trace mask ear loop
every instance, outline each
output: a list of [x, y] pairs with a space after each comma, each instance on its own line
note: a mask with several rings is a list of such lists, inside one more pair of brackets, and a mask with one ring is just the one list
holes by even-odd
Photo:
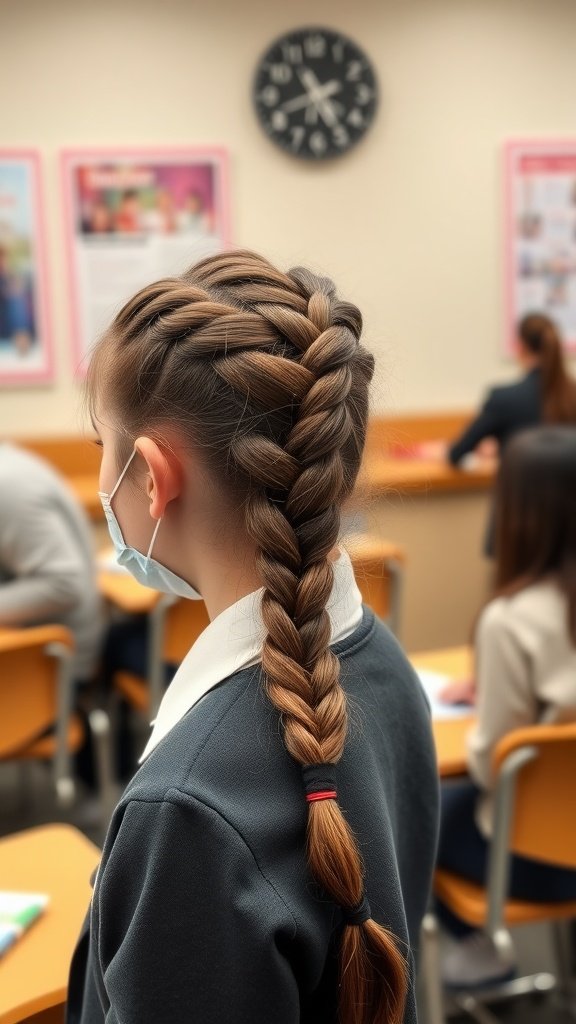
[[128, 460], [117, 481], [112, 491], [109, 496], [109, 500], [111, 501], [117, 491], [129, 468], [133, 460], [137, 453], [135, 448]]
[[[108, 498], [110, 503], [126, 474], [137, 452], [135, 448], [131, 454], [114, 487]], [[158, 531], [163, 517], [160, 517], [155, 526], [146, 557], [146, 562], [149, 562]]]
[[160, 517], [157, 522], [153, 533], [146, 557], [146, 562], [148, 563], [150, 559], [152, 550], [154, 545], [157, 534], [162, 521], [162, 517]]

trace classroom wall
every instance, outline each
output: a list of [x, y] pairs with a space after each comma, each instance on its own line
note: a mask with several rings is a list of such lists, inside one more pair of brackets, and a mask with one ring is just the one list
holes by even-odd
[[[502, 320], [501, 143], [510, 136], [574, 135], [576, 5], [570, 0], [320, 0], [291, 0], [290, 5], [261, 0], [221, 0], [217, 5], [191, 0], [98, 0], [3, 0], [0, 11], [2, 43], [0, 145], [37, 145], [44, 153], [52, 308], [58, 378], [56, 386], [0, 392], [0, 435], [76, 432], [81, 421], [71, 367], [69, 301], [63, 242], [58, 147], [76, 144], [224, 143], [231, 152], [231, 200], [234, 242], [259, 248], [284, 265], [305, 261], [330, 272], [366, 312], [366, 339], [381, 358], [375, 408], [388, 411], [472, 407], [488, 382], [509, 377], [513, 369], [501, 358]], [[288, 158], [262, 135], [250, 106], [250, 82], [259, 54], [279, 32], [315, 21], [347, 32], [369, 51], [382, 86], [382, 106], [374, 128], [361, 146], [341, 161], [316, 167]]]

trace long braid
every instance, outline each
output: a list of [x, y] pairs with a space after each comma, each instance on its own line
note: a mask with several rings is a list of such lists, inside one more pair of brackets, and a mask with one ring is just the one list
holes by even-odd
[[[326, 606], [334, 583], [330, 555], [339, 537], [341, 504], [353, 487], [364, 442], [367, 411], [367, 387], [373, 368], [372, 358], [358, 345], [362, 321], [355, 307], [336, 300], [332, 283], [298, 268], [285, 276], [255, 255], [238, 251], [206, 259], [181, 279], [169, 279], [142, 291], [121, 312], [112, 328], [127, 346], [146, 336], [146, 351], [140, 362], [139, 393], [161, 392], [168, 359], [193, 358], [208, 364], [213, 387], [225, 387], [243, 414], [226, 446], [226, 471], [243, 484], [246, 530], [258, 548], [258, 570], [263, 584], [262, 613], [266, 634], [261, 657], [268, 695], [281, 717], [287, 751], [307, 771], [333, 772], [343, 753], [347, 728], [346, 699], [339, 680], [340, 664], [330, 648], [330, 621]], [[405, 962], [391, 934], [371, 919], [364, 896], [363, 865], [356, 841], [334, 797], [308, 802], [307, 851], [311, 873], [322, 888], [343, 910], [345, 923], [341, 944], [340, 1021], [344, 1024], [401, 1024], [407, 985]], [[162, 404], [156, 405], [156, 419], [161, 419]]]

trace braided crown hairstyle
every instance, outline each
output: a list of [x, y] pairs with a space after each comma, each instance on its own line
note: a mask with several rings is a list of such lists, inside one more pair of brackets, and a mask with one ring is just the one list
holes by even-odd
[[[102, 390], [132, 439], [142, 431], [160, 430], [163, 424], [177, 425], [205, 455], [211, 468], [241, 500], [247, 533], [257, 545], [259, 573], [263, 584], [262, 613], [267, 633], [261, 657], [268, 697], [281, 716], [287, 750], [301, 766], [336, 764], [343, 753], [347, 726], [346, 698], [339, 682], [339, 661], [330, 649], [330, 622], [326, 607], [334, 579], [329, 554], [338, 540], [341, 504], [353, 489], [364, 445], [368, 411], [368, 388], [373, 372], [373, 357], [359, 344], [362, 322], [358, 308], [337, 298], [332, 282], [299, 267], [283, 274], [253, 252], [233, 251], [207, 258], [179, 278], [167, 278], [145, 288], [128, 301], [95, 351], [87, 385], [93, 402]], [[340, 1021], [344, 1024], [401, 1024], [406, 990], [405, 962], [391, 934], [370, 918], [359, 924], [345, 924], [341, 942]], [[310, 870], [321, 887], [344, 911], [353, 912], [363, 901], [363, 866], [356, 842], [335, 798], [308, 802], [307, 851]]]

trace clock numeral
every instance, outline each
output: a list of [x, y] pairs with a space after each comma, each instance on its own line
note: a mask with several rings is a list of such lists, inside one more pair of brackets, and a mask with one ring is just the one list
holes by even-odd
[[275, 63], [270, 65], [269, 74], [271, 82], [277, 85], [284, 85], [290, 82], [292, 78], [292, 70], [288, 63]]
[[267, 85], [261, 92], [259, 95], [260, 100], [267, 106], [272, 107], [279, 101], [280, 95], [278, 88], [274, 85]]
[[327, 140], [325, 135], [320, 131], [315, 131], [310, 135], [309, 144], [310, 148], [317, 156], [324, 154], [327, 148]]
[[282, 49], [285, 61], [291, 64], [301, 64], [303, 60], [302, 48], [301, 44], [289, 43], [287, 44], [283, 44]]
[[340, 147], [346, 147], [350, 141], [350, 137], [349, 133], [345, 127], [340, 124], [333, 129], [332, 136], [335, 144]]
[[348, 123], [355, 127], [359, 128], [363, 127], [365, 122], [362, 112], [357, 108], [353, 108], [348, 114], [346, 119]]
[[339, 40], [332, 45], [332, 53], [334, 62], [342, 63], [344, 56], [344, 44], [342, 40]]
[[271, 125], [274, 130], [281, 131], [285, 130], [288, 126], [288, 118], [284, 111], [280, 110], [274, 110], [271, 116]]
[[370, 102], [374, 94], [372, 89], [367, 84], [360, 82], [356, 87], [356, 102], [361, 105], [365, 105]]
[[363, 67], [362, 61], [357, 59], [348, 62], [346, 77], [347, 81], [357, 81], [361, 78]]
[[293, 150], [297, 151], [300, 147], [304, 139], [305, 135], [305, 128], [301, 126], [295, 126], [291, 128], [291, 145]]
[[326, 50], [326, 39], [321, 35], [310, 35], [304, 41], [304, 52], [308, 58], [321, 58], [325, 56]]

